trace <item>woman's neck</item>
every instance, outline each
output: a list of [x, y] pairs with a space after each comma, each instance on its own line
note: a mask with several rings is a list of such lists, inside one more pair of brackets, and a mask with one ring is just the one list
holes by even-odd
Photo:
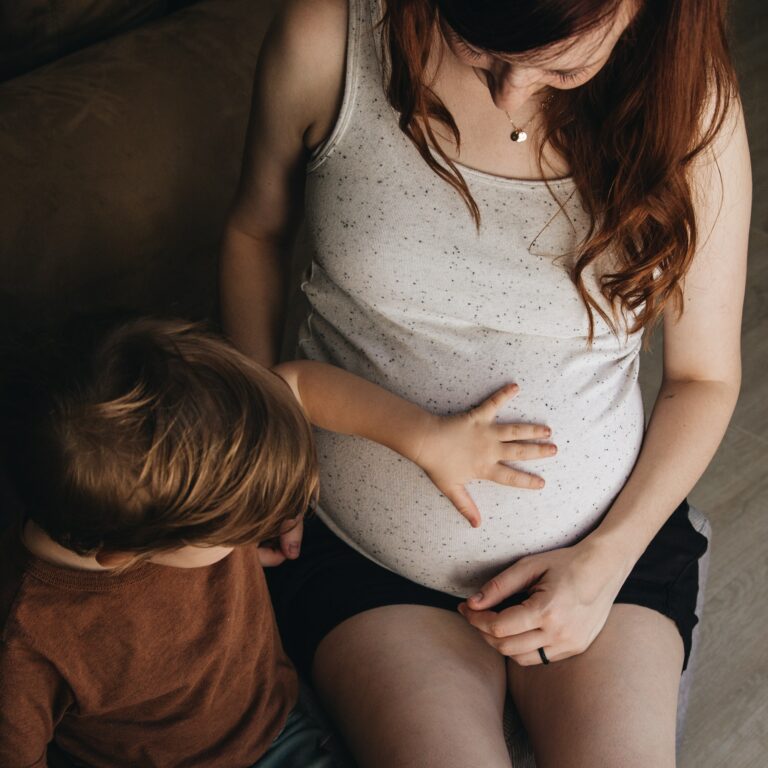
[[[474, 69], [458, 60], [436, 28], [434, 42], [430, 50], [430, 58], [425, 73], [425, 80], [451, 113], [461, 133], [461, 151], [456, 147], [453, 137], [442, 124], [432, 118], [430, 123], [440, 146], [452, 160], [470, 168], [501, 177], [521, 179], [562, 178], [570, 173], [567, 163], [548, 144], [544, 148], [542, 158], [543, 168], [539, 166], [540, 140], [544, 131], [544, 111], [541, 98], [533, 98], [514, 115], [507, 116], [504, 111], [495, 106], [487, 85]], [[513, 143], [510, 138], [513, 128], [511, 120], [519, 127], [524, 127], [530, 139], [524, 143]]]

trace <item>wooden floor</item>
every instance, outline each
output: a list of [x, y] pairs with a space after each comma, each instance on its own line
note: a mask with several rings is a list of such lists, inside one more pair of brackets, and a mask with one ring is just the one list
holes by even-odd
[[[739, 68], [753, 161], [754, 195], [749, 276], [743, 332], [743, 389], [735, 416], [717, 456], [691, 496], [691, 500], [709, 516], [713, 527], [711, 566], [702, 625], [701, 646], [679, 767], [687, 768], [768, 768], [768, 114], [768, 4], [763, 0], [733, 0], [734, 50]], [[647, 403], [652, 400], [660, 369], [660, 343], [644, 358], [643, 385]]]

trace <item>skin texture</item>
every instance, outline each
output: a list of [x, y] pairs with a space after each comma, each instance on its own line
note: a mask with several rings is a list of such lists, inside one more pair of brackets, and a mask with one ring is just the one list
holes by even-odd
[[[459, 616], [419, 606], [387, 606], [358, 615], [335, 628], [320, 644], [314, 663], [314, 679], [362, 766], [510, 766], [501, 745], [500, 687], [506, 683], [532, 737], [539, 765], [566, 768], [581, 766], [674, 766], [674, 720], [683, 650], [680, 636], [671, 620], [642, 606], [613, 605], [613, 598], [648, 543], [705, 470], [721, 440], [735, 404], [740, 383], [740, 334], [751, 189], [749, 160], [741, 107], [736, 103], [712, 150], [699, 159], [692, 177], [701, 244], [683, 285], [685, 314], [667, 313], [664, 319], [664, 376], [640, 457], [629, 480], [599, 528], [576, 546], [523, 558], [482, 588], [483, 598], [469, 601]], [[343, 0], [295, 0], [287, 4], [268, 37], [256, 75], [254, 113], [240, 194], [229, 221], [221, 268], [225, 328], [243, 351], [268, 363], [277, 348], [282, 305], [276, 297], [287, 269], [287, 224], [301, 218], [301, 173], [308, 151], [328, 136], [338, 112], [343, 82], [347, 1]], [[594, 41], [542, 59], [467, 60], [454, 42], [435, 41], [431, 85], [451, 111], [463, 137], [460, 157], [444, 135], [446, 153], [470, 167], [509, 178], [540, 178], [533, 141], [511, 146], [506, 108], [517, 122], [534, 119], [541, 88], [557, 86], [550, 70], [594, 65], [581, 75], [594, 75], [609, 50], [596, 50]], [[533, 581], [533, 598], [492, 618], [486, 610]], [[545, 147], [545, 175], [567, 176], [565, 162]], [[544, 668], [535, 649], [542, 644], [553, 663]], [[605, 46], [618, 29], [603, 30]], [[506, 673], [498, 662], [507, 651]]]

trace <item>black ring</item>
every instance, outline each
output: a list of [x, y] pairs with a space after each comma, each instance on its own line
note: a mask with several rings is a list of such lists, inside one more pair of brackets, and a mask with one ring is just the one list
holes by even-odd
[[546, 655], [543, 647], [539, 647], [538, 650], [539, 655], [544, 665], [550, 664], [549, 660]]

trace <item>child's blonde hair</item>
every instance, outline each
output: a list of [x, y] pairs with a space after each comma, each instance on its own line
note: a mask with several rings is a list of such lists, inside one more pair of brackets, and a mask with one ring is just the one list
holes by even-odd
[[318, 477], [311, 427], [287, 385], [277, 375], [249, 360], [220, 338], [189, 322], [142, 319], [122, 324], [87, 349], [74, 372], [49, 386], [43, 407], [38, 407], [30, 430], [24, 482], [28, 516], [59, 544], [83, 555], [104, 551], [144, 553], [175, 549], [186, 544], [209, 546], [261, 542], [277, 536], [285, 521], [302, 515], [317, 493]]

